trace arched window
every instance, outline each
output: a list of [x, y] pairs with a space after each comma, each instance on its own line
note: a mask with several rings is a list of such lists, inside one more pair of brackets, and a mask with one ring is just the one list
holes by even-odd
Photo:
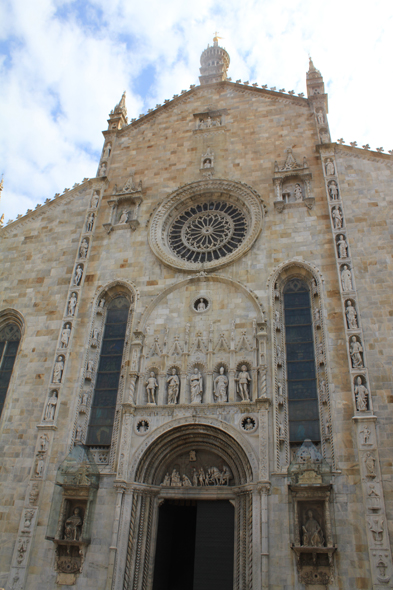
[[111, 444], [112, 433], [121, 368], [125, 337], [130, 304], [127, 298], [122, 295], [112, 300], [108, 305], [96, 380], [90, 416], [89, 426], [86, 444], [96, 446], [106, 446]]
[[19, 345], [21, 334], [19, 327], [12, 323], [2, 328], [0, 332], [0, 414], [1, 414], [4, 404], [15, 360]]
[[296, 278], [291, 280], [285, 285], [284, 291], [285, 334], [287, 377], [289, 432], [290, 443], [301, 443], [306, 439], [310, 439], [315, 442], [319, 442], [321, 438], [320, 433], [317, 382], [310, 294], [310, 290], [307, 284], [300, 279]]

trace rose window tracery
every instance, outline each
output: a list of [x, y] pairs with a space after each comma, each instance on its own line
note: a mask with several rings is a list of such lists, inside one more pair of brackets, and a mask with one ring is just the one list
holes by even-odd
[[180, 214], [174, 221], [169, 230], [168, 239], [171, 250], [178, 256], [190, 262], [209, 262], [223, 257], [233, 252], [243, 242], [248, 226], [246, 218], [240, 209], [229, 203], [222, 201], [212, 201], [193, 206]]

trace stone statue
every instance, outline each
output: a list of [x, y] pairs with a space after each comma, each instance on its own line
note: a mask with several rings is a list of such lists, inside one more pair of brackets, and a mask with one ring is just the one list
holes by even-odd
[[86, 371], [85, 378], [89, 380], [91, 380], [93, 375], [94, 369], [94, 360], [88, 360], [87, 363], [86, 367]]
[[350, 354], [353, 368], [360, 368], [364, 366], [362, 357], [361, 353], [363, 352], [363, 349], [360, 343], [360, 342], [357, 341], [356, 336], [352, 336], [351, 338], [350, 349]]
[[119, 219], [119, 224], [126, 224], [128, 220], [129, 215], [129, 211], [127, 210], [123, 210]]
[[247, 370], [247, 366], [243, 365], [235, 380], [237, 384], [237, 392], [241, 398], [241, 401], [246, 402], [250, 402], [249, 388], [249, 384], [251, 380], [250, 376]]
[[298, 182], [295, 186], [294, 193], [295, 201], [301, 201], [303, 200], [303, 196], [301, 186]]
[[383, 540], [384, 530], [383, 526], [384, 524], [384, 520], [381, 516], [377, 516], [375, 517], [371, 517], [368, 521], [370, 530], [372, 533], [375, 544], [379, 545], [382, 544]]
[[374, 457], [371, 453], [372, 452], [367, 452], [365, 457], [364, 458], [364, 462], [368, 477], [375, 478], [376, 476], [376, 470], [375, 472], [376, 465], [376, 461]]
[[39, 455], [37, 459], [36, 468], [35, 473], [37, 477], [42, 477], [44, 470], [44, 457], [43, 455]]
[[364, 425], [363, 429], [360, 432], [361, 435], [362, 433], [362, 444], [364, 444], [365, 445], [370, 444], [371, 430], [366, 426], [368, 425]]
[[158, 387], [158, 383], [156, 379], [155, 374], [152, 370], [149, 377], [145, 383], [147, 392], [148, 402], [147, 400], [148, 405], [156, 405], [155, 398], [155, 391]]
[[317, 119], [319, 124], [323, 124], [324, 122], [324, 115], [322, 110], [318, 110], [317, 113]]
[[191, 403], [195, 404], [196, 403], [202, 403], [203, 385], [202, 375], [197, 367], [194, 367], [194, 373], [190, 376], [191, 398]]
[[80, 285], [83, 273], [83, 269], [81, 265], [78, 265], [75, 271], [74, 278], [74, 284], [75, 286], [79, 286]]
[[88, 405], [89, 397], [89, 392], [84, 392], [82, 396], [81, 404], [82, 406], [86, 406]]
[[171, 375], [167, 378], [168, 400], [168, 404], [176, 404], [178, 399], [179, 392], [180, 386], [180, 382], [175, 368], [172, 368]]
[[328, 159], [326, 163], [326, 174], [330, 176], [335, 174], [335, 168], [332, 159]]
[[62, 356], [58, 356], [56, 361], [54, 365], [53, 377], [52, 382], [55, 383], [61, 383], [63, 373], [64, 369], [64, 359]]
[[333, 221], [334, 229], [341, 229], [342, 227], [343, 217], [339, 208], [340, 207], [335, 206], [332, 210], [332, 217]]
[[322, 547], [324, 544], [324, 538], [322, 530], [318, 522], [314, 519], [312, 510], [307, 510], [307, 520], [305, 524], [302, 528], [303, 534], [303, 546], [310, 547]]
[[358, 411], [368, 411], [368, 400], [369, 392], [366, 386], [363, 386], [362, 379], [359, 375], [356, 380], [356, 384], [354, 388], [356, 402], [356, 406]]
[[217, 402], [227, 402], [227, 397], [228, 379], [224, 372], [225, 370], [223, 366], [219, 369], [219, 374], [214, 381], [214, 391], [215, 397]]
[[171, 486], [174, 487], [181, 487], [181, 481], [180, 474], [175, 470], [177, 469], [173, 469], [171, 479]]
[[77, 298], [76, 293], [72, 293], [67, 306], [67, 315], [70, 316], [74, 316], [77, 302]]
[[75, 440], [75, 442], [81, 442], [83, 433], [83, 430], [81, 426], [79, 424], [76, 429]]
[[46, 421], [53, 421], [55, 416], [56, 408], [58, 401], [58, 396], [57, 398], [58, 393], [55, 389], [54, 391], [52, 391], [47, 403], [45, 410], [44, 419]]
[[169, 474], [170, 473], [166, 473], [165, 477], [164, 475], [163, 484], [165, 486], [170, 486], [171, 484], [171, 478]]
[[192, 484], [189, 478], [184, 474], [183, 473], [182, 480], [182, 486], [185, 487], [192, 487]]
[[351, 291], [353, 290], [352, 279], [352, 275], [347, 265], [344, 265], [343, 269], [341, 272], [341, 279], [342, 287], [343, 291]]
[[283, 387], [281, 381], [278, 381], [277, 386], [277, 402], [279, 406], [283, 406], [284, 404]]
[[249, 431], [253, 430], [255, 426], [255, 422], [249, 417], [247, 417], [244, 422], [243, 427], [244, 430]]
[[65, 325], [62, 331], [60, 345], [61, 348], [67, 348], [68, 346], [69, 341], [71, 332], [71, 329], [70, 324], [65, 324]]
[[337, 243], [338, 249], [338, 254], [339, 258], [347, 258], [348, 256], [348, 245], [343, 235], [340, 235]]
[[94, 328], [93, 331], [91, 343], [91, 345], [94, 349], [95, 348], [98, 346], [100, 334], [100, 330], [98, 328]]
[[101, 298], [99, 302], [99, 309], [101, 309], [102, 310], [105, 306], [105, 298]]
[[88, 250], [88, 241], [84, 238], [81, 243], [79, 253], [79, 257], [82, 258], [86, 258], [86, 257]]
[[331, 199], [334, 200], [338, 200], [339, 198], [337, 184], [335, 181], [331, 181], [329, 184], [329, 194]]
[[327, 404], [328, 400], [328, 396], [327, 392], [326, 381], [324, 380], [322, 380], [320, 386], [320, 397], [321, 401], [323, 404]]
[[203, 163], [203, 168], [210, 168], [212, 167], [211, 160], [212, 159], [206, 158]]
[[47, 434], [45, 433], [42, 435], [41, 435], [39, 440], [40, 444], [40, 451], [44, 452], [47, 451], [49, 443], [49, 438]]
[[345, 311], [347, 319], [349, 329], [356, 329], [358, 328], [357, 317], [357, 313], [350, 300], [348, 300], [347, 303], [346, 311]]
[[73, 513], [65, 522], [64, 539], [68, 540], [79, 541], [81, 534], [81, 532], [83, 521], [80, 515], [80, 510], [77, 506], [73, 511]]
[[92, 198], [91, 205], [92, 208], [97, 208], [99, 200], [99, 198], [98, 194], [94, 194]]
[[105, 162], [103, 163], [102, 164], [100, 168], [99, 175], [100, 176], [106, 176], [106, 171], [107, 167]]
[[279, 422], [278, 427], [278, 432], [280, 442], [285, 440], [285, 432], [284, 427], [282, 422]]
[[94, 213], [90, 213], [87, 219], [86, 224], [86, 232], [91, 232], [93, 228], [94, 225], [95, 215]]
[[197, 311], [204, 311], [206, 310], [206, 306], [204, 301], [201, 297], [197, 305]]
[[330, 137], [329, 139], [329, 134], [325, 131], [321, 131], [320, 135], [321, 139], [321, 143], [329, 143]]

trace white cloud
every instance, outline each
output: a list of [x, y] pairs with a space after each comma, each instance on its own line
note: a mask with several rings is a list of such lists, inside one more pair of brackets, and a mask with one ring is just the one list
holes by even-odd
[[[329, 95], [329, 120], [333, 140], [339, 137], [376, 147], [393, 148], [392, 119], [390, 115], [390, 98], [393, 85], [390, 74], [390, 42], [393, 19], [392, 4], [381, 0], [376, 0], [369, 9], [352, 0], [319, 3], [309, 0], [276, 1], [270, 0], [203, 0], [196, 5], [179, 0], [134, 2], [129, 0], [98, 0], [69, 2], [57, 0], [14, 0], [2, 4], [0, 11], [0, 42], [5, 54], [0, 60], [0, 104], [3, 122], [0, 128], [0, 171], [5, 173], [5, 185], [0, 210], [11, 218], [85, 177], [95, 175], [108, 113], [126, 88], [129, 116], [134, 117], [198, 81], [200, 53], [212, 39], [212, 34], [217, 27], [231, 58], [230, 75], [233, 80], [240, 79], [304, 93], [309, 51], [323, 75]], [[155, 69], [154, 86], [137, 93], [136, 82], [143, 71], [153, 65]]]

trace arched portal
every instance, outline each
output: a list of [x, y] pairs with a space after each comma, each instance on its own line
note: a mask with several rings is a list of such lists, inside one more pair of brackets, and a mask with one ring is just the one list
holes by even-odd
[[[149, 445], [141, 457], [134, 473], [134, 486], [130, 522], [129, 537], [123, 590], [176, 590], [181, 587], [185, 590], [194, 590], [216, 588], [220, 586], [222, 590], [247, 588], [252, 577], [252, 523], [253, 519], [252, 484], [254, 476], [252, 463], [240, 442], [224, 430], [207, 424], [195, 423], [179, 425], [162, 434]], [[173, 571], [178, 576], [179, 567], [183, 573], [183, 578], [174, 580]], [[214, 577], [220, 577], [221, 585]]]

